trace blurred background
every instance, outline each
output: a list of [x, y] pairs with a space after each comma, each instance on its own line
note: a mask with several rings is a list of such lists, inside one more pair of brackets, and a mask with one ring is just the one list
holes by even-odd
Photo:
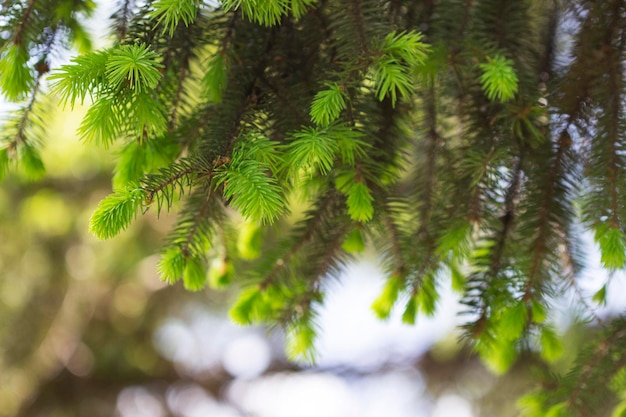
[[[588, 267], [577, 288], [571, 288], [558, 302], [562, 312], [557, 317], [559, 328], [565, 335], [564, 352], [559, 360], [547, 366], [533, 354], [533, 346], [526, 346], [514, 368], [505, 376], [495, 376], [467, 349], [458, 343], [459, 333], [454, 327], [464, 322], [456, 295], [446, 288], [435, 318], [419, 318], [416, 326], [401, 325], [400, 310], [386, 322], [377, 321], [369, 308], [384, 284], [373, 253], [366, 253], [348, 267], [342, 277], [329, 283], [327, 303], [319, 318], [318, 360], [315, 365], [290, 363], [285, 358], [281, 331], [233, 325], [226, 314], [236, 292], [186, 292], [181, 285], [168, 286], [160, 281], [156, 271], [157, 253], [174, 218], [148, 213], [114, 239], [101, 243], [88, 233], [88, 220], [99, 200], [111, 191], [112, 153], [79, 143], [74, 134], [85, 111], [64, 112], [57, 110], [48, 127], [48, 138], [43, 155], [48, 175], [34, 183], [18, 172], [10, 174], [0, 185], [0, 417], [71, 417], [75, 416], [164, 417], [375, 417], [503, 417], [519, 415], [515, 400], [532, 387], [538, 373], [566, 371], [580, 342], [592, 330], [580, 324], [589, 318], [589, 312], [580, 315], [571, 307], [595, 292], [608, 277], [597, 267]], [[619, 289], [621, 278], [611, 277], [610, 306], [596, 313], [600, 316], [623, 309], [626, 292]], [[90, 26], [98, 33], [105, 33], [109, 11], [106, 5]], [[590, 248], [590, 265], [599, 265], [598, 255]], [[0, 119], [9, 111], [0, 105]]]
[[[283, 350], [283, 336], [280, 331], [233, 325], [226, 312], [236, 292], [186, 292], [180, 285], [168, 286], [160, 281], [156, 272], [157, 252], [174, 219], [164, 214], [158, 220], [151, 212], [140, 218], [131, 228], [109, 241], [100, 242], [88, 233], [88, 219], [100, 199], [111, 191], [112, 153], [78, 142], [74, 134], [84, 111], [65, 112], [57, 110], [49, 126], [44, 161], [48, 175], [36, 182], [26, 179], [18, 170], [7, 177], [0, 186], [0, 410], [0, 417], [16, 416], [33, 417], [109, 416], [132, 417], [239, 417], [304, 417], [517, 416], [516, 398], [532, 387], [530, 377], [540, 372], [565, 370], [578, 340], [586, 336], [570, 315], [572, 303], [564, 296], [561, 329], [567, 332], [566, 350], [561, 360], [549, 367], [537, 360], [530, 345], [509, 374], [497, 378], [460, 344], [455, 326], [463, 322], [456, 296], [446, 288], [436, 317], [419, 319], [415, 326], [401, 325], [400, 310], [386, 322], [376, 320], [368, 307], [380, 292], [384, 281], [373, 253], [366, 253], [329, 284], [327, 303], [319, 318], [318, 360], [315, 366], [287, 362]], [[587, 277], [600, 276], [591, 267]], [[622, 303], [611, 294], [613, 306]], [[589, 278], [591, 295], [594, 280]]]

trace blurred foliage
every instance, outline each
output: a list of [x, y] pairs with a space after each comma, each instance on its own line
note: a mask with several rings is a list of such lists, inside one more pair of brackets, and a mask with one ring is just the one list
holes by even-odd
[[[158, 356], [152, 343], [152, 333], [160, 317], [167, 313], [171, 299], [180, 304], [187, 296], [174, 288], [164, 292], [156, 274], [156, 260], [152, 256], [164, 234], [152, 217], [145, 217], [125, 234], [107, 244], [97, 241], [88, 231], [88, 222], [95, 203], [110, 191], [111, 159], [100, 151], [79, 145], [72, 133], [76, 128], [80, 115], [57, 114], [49, 120], [48, 134], [56, 139], [49, 143], [45, 157], [48, 174], [41, 182], [33, 182], [20, 173], [7, 176], [0, 190], [0, 228], [3, 238], [0, 242], [0, 405], [0, 416], [29, 415], [86, 415], [80, 407], [90, 409], [89, 415], [111, 415], [109, 405], [101, 410], [90, 402], [97, 401], [113, 404], [120, 386], [138, 379], [148, 380], [173, 373], [172, 366]], [[90, 386], [105, 396], [81, 398], [80, 392]], [[89, 383], [84, 385], [76, 378], [89, 376]]]
[[[107, 152], [78, 144], [74, 132], [80, 120], [79, 114], [57, 113], [49, 122], [48, 132], [56, 140], [48, 142], [45, 163], [49, 170], [45, 179], [35, 183], [19, 173], [8, 175], [0, 189], [0, 229], [5, 237], [0, 243], [0, 405], [0, 416], [58, 417], [85, 416], [113, 416], [121, 394], [126, 388], [142, 386], [165, 405], [165, 394], [182, 381], [191, 381], [225, 402], [224, 391], [234, 379], [219, 362], [213, 372], [201, 372], [200, 365], [187, 369], [159, 351], [155, 338], [160, 327], [173, 317], [188, 315], [188, 306], [197, 304], [218, 314], [226, 308], [229, 296], [206, 290], [199, 294], [186, 292], [181, 285], [165, 286], [158, 278], [156, 253], [172, 220], [166, 216], [157, 221], [154, 216], [143, 216], [124, 233], [107, 242], [100, 242], [88, 232], [89, 219], [97, 202], [110, 191], [112, 160]], [[525, 361], [515, 368], [505, 382], [496, 383], [474, 356], [460, 350], [453, 338], [433, 348], [433, 352], [422, 359], [409, 358], [398, 368], [415, 367], [425, 374], [431, 397], [457, 392], [474, 402], [484, 415], [515, 416], [510, 397], [528, 388], [529, 382]], [[246, 258], [258, 257], [259, 227], [247, 222], [242, 228], [239, 245], [246, 248]], [[298, 372], [298, 368], [283, 359], [281, 342], [273, 344], [273, 363], [267, 373]], [[395, 368], [382, 364], [357, 378], [383, 377]], [[213, 278], [217, 285], [231, 273], [227, 264], [216, 263]], [[325, 371], [342, 377], [349, 370], [338, 368]], [[487, 388], [475, 393], [477, 374]], [[362, 246], [361, 238], [351, 237], [351, 245]], [[298, 350], [307, 338], [291, 341]], [[502, 400], [502, 391], [507, 392], [507, 401]]]

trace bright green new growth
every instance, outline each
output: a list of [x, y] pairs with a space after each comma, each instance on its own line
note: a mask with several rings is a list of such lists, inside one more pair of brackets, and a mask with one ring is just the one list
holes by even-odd
[[540, 340], [541, 349], [540, 351], [541, 357], [548, 362], [555, 362], [560, 359], [563, 353], [563, 346], [560, 338], [555, 330], [552, 326], [545, 326], [541, 329]]
[[138, 211], [143, 205], [146, 196], [146, 192], [139, 188], [130, 188], [112, 193], [101, 201], [90, 220], [90, 231], [97, 237], [101, 239], [108, 239], [116, 235], [123, 230], [125, 230], [136, 217]]
[[517, 340], [523, 333], [527, 324], [528, 318], [528, 310], [526, 305], [521, 302], [517, 302], [516, 304], [503, 311], [499, 320], [497, 333], [503, 338], [510, 340]]
[[109, 50], [104, 50], [85, 54], [71, 59], [72, 64], [67, 64], [62, 66], [58, 69], [49, 78], [53, 83], [53, 91], [63, 105], [68, 105], [73, 109], [77, 101], [81, 104], [84, 104], [86, 98], [97, 99], [101, 90], [106, 86], [106, 66], [109, 56]]
[[362, 253], [365, 249], [365, 241], [360, 227], [355, 227], [347, 236], [345, 240], [342, 245], [342, 249], [348, 253], [355, 254]]
[[220, 258], [218, 257], [213, 260], [209, 268], [208, 275], [208, 281], [210, 288], [218, 290], [227, 289], [230, 285], [234, 278], [234, 266], [232, 262], [226, 259]]
[[217, 185], [224, 185], [224, 197], [247, 218], [264, 223], [270, 223], [277, 220], [285, 209], [285, 205], [283, 193], [275, 178], [267, 176], [268, 168], [267, 164], [254, 160], [236, 160], [216, 175]]
[[416, 296], [411, 296], [407, 302], [404, 311], [402, 315], [402, 321], [404, 324], [413, 325], [415, 324], [418, 311], [418, 302]]
[[239, 233], [237, 241], [237, 250], [238, 254], [242, 259], [250, 261], [258, 258], [261, 254], [263, 247], [263, 233], [261, 228], [256, 224], [252, 222], [246, 222], [239, 226]]
[[315, 4], [317, 0], [223, 0], [222, 4], [225, 10], [241, 10], [243, 16], [250, 20], [265, 26], [273, 26], [279, 23], [282, 17], [291, 12], [295, 18], [298, 18], [306, 12], [308, 6]]
[[46, 171], [38, 151], [36, 150], [34, 146], [28, 143], [24, 143], [21, 148], [20, 153], [21, 153], [19, 163], [26, 176], [32, 180], [40, 179], [45, 175]]
[[488, 57], [487, 62], [479, 65], [482, 71], [480, 78], [481, 84], [484, 91], [489, 100], [497, 100], [503, 102], [509, 101], [514, 98], [515, 94], [518, 90], [518, 78], [515, 72], [514, 65], [512, 61], [500, 55], [496, 55], [493, 59]]
[[11, 160], [10, 160], [7, 149], [0, 149], [0, 180], [4, 178], [8, 171]]
[[386, 97], [390, 97], [393, 107], [399, 97], [409, 97], [413, 90], [413, 74], [416, 68], [424, 64], [430, 50], [429, 46], [421, 42], [422, 36], [419, 32], [392, 32], [386, 36], [381, 46], [382, 55], [374, 62], [374, 82], [376, 86], [376, 92], [378, 99], [382, 101]]
[[593, 296], [592, 298], [595, 303], [601, 306], [606, 306], [607, 302], [607, 284], [604, 284]]
[[203, 260], [196, 256], [191, 256], [186, 258], [182, 276], [183, 284], [186, 290], [195, 291], [201, 290], [205, 286], [206, 280], [206, 269]]
[[440, 298], [440, 293], [437, 289], [437, 282], [435, 276], [429, 275], [422, 278], [422, 284], [415, 298], [420, 312], [429, 317], [434, 316], [437, 310], [437, 304]]
[[171, 247], [162, 252], [160, 260], [158, 264], [158, 271], [162, 279], [168, 283], [173, 284], [182, 278], [185, 268], [185, 258], [179, 246]]
[[532, 321], [537, 324], [541, 324], [545, 322], [547, 318], [547, 313], [545, 308], [542, 303], [536, 300], [531, 300], [531, 313]]
[[601, 255], [602, 266], [610, 270], [618, 270], [624, 268], [626, 265], [626, 238], [622, 230], [606, 223], [603, 223], [596, 226], [594, 240], [600, 247]]
[[158, 0], [153, 5], [154, 9], [149, 16], [153, 19], [156, 20], [157, 24], [162, 25], [164, 30], [171, 36], [173, 35], [181, 20], [188, 27], [194, 20], [196, 17], [198, 6], [198, 2], [195, 0]]
[[355, 182], [346, 188], [348, 212], [351, 218], [355, 221], [364, 223], [371, 220], [374, 214], [373, 199], [370, 190], [365, 183], [355, 178]]
[[77, 132], [84, 141], [93, 143], [107, 147], [115, 141], [122, 134], [123, 118], [120, 104], [116, 97], [107, 98], [103, 97], [98, 100], [91, 106], [83, 119]]
[[219, 52], [211, 58], [207, 64], [207, 70], [202, 80], [203, 89], [203, 93], [211, 103], [220, 103], [222, 100], [222, 95], [226, 87], [227, 79], [226, 71], [227, 69], [225, 56]]
[[113, 89], [128, 88], [136, 90], [139, 92], [144, 89], [154, 89], [157, 85], [162, 75], [159, 70], [162, 66], [158, 61], [159, 56], [154, 52], [149, 50], [144, 43], [134, 45], [123, 45], [117, 48], [112, 49], [105, 65], [107, 80]]
[[101, 52], [91, 53], [74, 59], [72, 64], [62, 66], [50, 79], [55, 81], [53, 89], [60, 97], [62, 102], [73, 107], [78, 100], [82, 105], [88, 95], [94, 102], [86, 114], [78, 131], [83, 140], [107, 147], [126, 135], [141, 138], [148, 134], [159, 135], [165, 131], [167, 126], [164, 114], [165, 110], [152, 91], [157, 85], [162, 77], [158, 54], [148, 49], [145, 44], [124, 45]]
[[224, 196], [232, 206], [239, 210], [246, 219], [263, 223], [271, 223], [280, 217], [286, 209], [284, 193], [273, 173], [276, 167], [279, 156], [275, 152], [274, 144], [265, 137], [254, 132], [239, 141], [233, 152], [230, 162], [222, 166], [215, 172], [215, 186], [223, 186]]
[[258, 287], [252, 287], [243, 290], [240, 294], [236, 302], [230, 310], [230, 316], [236, 323], [244, 325], [249, 325], [259, 321], [263, 317], [262, 312], [260, 315], [258, 310], [262, 309], [261, 305], [263, 304], [263, 295]]
[[312, 176], [318, 169], [321, 174], [325, 175], [329, 173], [333, 167], [338, 147], [338, 141], [325, 130], [320, 130], [313, 128], [307, 128], [299, 132], [293, 133], [293, 141], [286, 146], [285, 161], [288, 169], [292, 175], [296, 175], [300, 172], [306, 173]]
[[346, 108], [346, 103], [339, 85], [335, 84], [327, 84], [328, 89], [318, 92], [315, 97], [311, 106], [310, 115], [313, 122], [321, 127], [326, 127], [337, 119], [342, 111]]
[[30, 180], [39, 180], [45, 175], [46, 171], [40, 155], [40, 151], [46, 135], [45, 120], [41, 117], [42, 113], [50, 111], [49, 102], [44, 99], [40, 101], [32, 101], [11, 114], [0, 126], [0, 179], [4, 176], [14, 162], [23, 176]]
[[28, 64], [29, 56], [28, 52], [23, 46], [15, 44], [10, 44], [0, 49], [0, 91], [10, 100], [18, 100], [23, 99], [32, 88], [34, 78], [31, 69]]
[[382, 292], [376, 300], [372, 303], [371, 308], [379, 319], [388, 319], [392, 309], [395, 304], [400, 292], [403, 288], [404, 284], [403, 280], [398, 276], [393, 276], [387, 280]]
[[309, 363], [314, 363], [315, 359], [314, 342], [316, 334], [315, 330], [311, 327], [309, 323], [297, 323], [288, 328], [286, 332], [286, 351], [287, 357], [291, 360], [295, 360], [302, 359]]

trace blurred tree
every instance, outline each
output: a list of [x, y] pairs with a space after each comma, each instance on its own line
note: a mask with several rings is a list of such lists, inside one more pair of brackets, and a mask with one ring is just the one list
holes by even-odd
[[[544, 361], [555, 361], [564, 348], [552, 320], [553, 298], [564, 286], [574, 285], [582, 264], [579, 241], [584, 231], [591, 231], [600, 249], [602, 265], [611, 273], [626, 265], [624, 125], [624, 56], [626, 48], [626, 5], [624, 1], [415, 0], [224, 0], [219, 3], [184, 0], [122, 1], [113, 17], [114, 46], [93, 52], [81, 19], [93, 11], [94, 3], [81, 0], [5, 0], [1, 10], [0, 88], [6, 98], [24, 103], [2, 131], [1, 172], [15, 161], [29, 177], [42, 177], [45, 168], [39, 155], [51, 99], [70, 107], [91, 102], [78, 131], [84, 141], [118, 149], [112, 193], [101, 201], [88, 225], [97, 238], [111, 238], [129, 226], [139, 213], [177, 211], [179, 216], [164, 245], [158, 271], [170, 284], [181, 279], [186, 289], [223, 288], [235, 281], [242, 289], [230, 313], [235, 322], [280, 325], [286, 330], [288, 356], [313, 359], [316, 308], [324, 301], [324, 280], [337, 274], [344, 262], [370, 242], [377, 248], [390, 278], [371, 308], [384, 319], [398, 302], [404, 310], [402, 321], [413, 324], [417, 314], [434, 314], [443, 278], [461, 293], [469, 317], [463, 332], [484, 361], [497, 371], [507, 371], [519, 353], [535, 346]], [[524, 403], [528, 416], [623, 414], [626, 402], [619, 402], [626, 389], [626, 325], [621, 317], [607, 322], [563, 377], [550, 376]], [[71, 44], [86, 52], [52, 71], [50, 94], [44, 81], [56, 51]], [[593, 298], [596, 303], [606, 302], [606, 284]], [[51, 228], [70, 227], [71, 221], [62, 217]], [[38, 288], [25, 288], [23, 298], [37, 297]], [[56, 197], [45, 206], [72, 201]]]

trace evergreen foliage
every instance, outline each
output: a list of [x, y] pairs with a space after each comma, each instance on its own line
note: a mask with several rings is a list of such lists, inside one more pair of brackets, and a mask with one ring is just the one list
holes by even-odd
[[[0, 90], [7, 99], [22, 102], [22, 108], [8, 120], [0, 138], [0, 174], [15, 162], [35, 178], [44, 172], [39, 153], [43, 141], [42, 104], [53, 98], [63, 105], [89, 104], [78, 134], [86, 141], [118, 149], [113, 193], [99, 203], [89, 227], [98, 238], [109, 239], [126, 228], [140, 211], [176, 210], [179, 217], [164, 246], [159, 268], [163, 280], [194, 290], [235, 284], [243, 288], [230, 313], [237, 323], [279, 325], [287, 331], [287, 351], [291, 356], [313, 359], [316, 311], [324, 300], [325, 282], [369, 242], [374, 245], [390, 278], [371, 307], [379, 318], [388, 318], [395, 307], [403, 310], [402, 321], [410, 324], [436, 312], [441, 286], [448, 279], [460, 294], [468, 317], [462, 333], [494, 371], [507, 371], [519, 353], [533, 347], [548, 363], [557, 360], [563, 348], [554, 325], [553, 300], [566, 286], [574, 286], [583, 264], [580, 246], [581, 231], [592, 231], [607, 271], [623, 270], [626, 263], [626, 139], [624, 61], [626, 54], [626, 5], [625, 1], [451, 0], [224, 0], [220, 3], [177, 0], [122, 2], [113, 17], [113, 46], [102, 50], [85, 52], [91, 44], [81, 20], [92, 13], [95, 5], [89, 0], [7, 0], [0, 11]], [[555, 377], [542, 390], [523, 400], [527, 416], [580, 416], [624, 413], [625, 323], [614, 318], [580, 354], [567, 375]], [[53, 52], [70, 45], [84, 53], [49, 73]], [[589, 301], [606, 302], [607, 285]], [[246, 223], [237, 236], [231, 231], [244, 217]], [[48, 99], [44, 76], [53, 84]]]

